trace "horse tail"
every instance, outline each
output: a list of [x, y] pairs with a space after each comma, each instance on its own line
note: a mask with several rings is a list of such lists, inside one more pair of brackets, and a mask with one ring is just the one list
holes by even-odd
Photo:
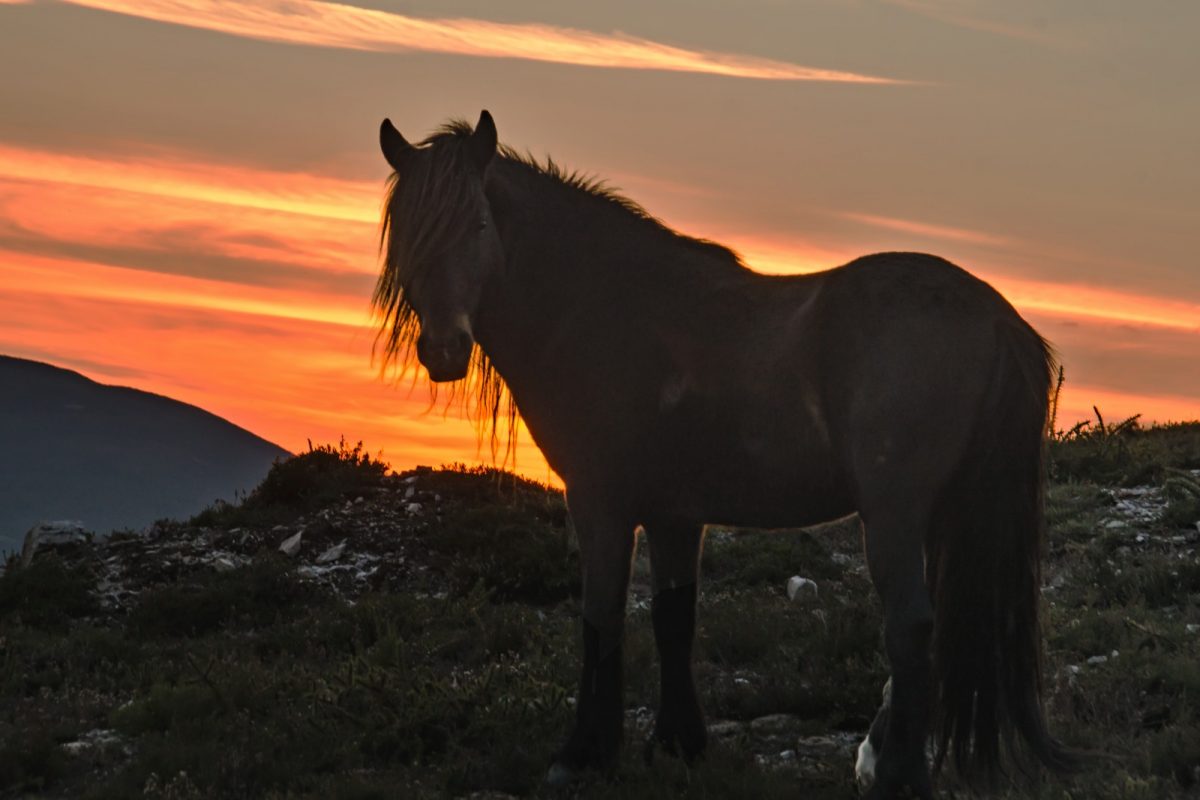
[[926, 580], [935, 611], [932, 651], [934, 700], [931, 722], [935, 746], [935, 770], [949, 757], [961, 776], [993, 782], [1003, 773], [1006, 759], [1015, 763], [1023, 773], [1031, 772], [1028, 754], [1056, 773], [1073, 769], [1077, 758], [1048, 732], [1043, 708], [1042, 641], [1039, 608], [1041, 580], [1040, 562], [1044, 545], [1044, 441], [1054, 357], [1047, 343], [1020, 319], [998, 323], [998, 351], [966, 461], [936, 509], [926, 544]]

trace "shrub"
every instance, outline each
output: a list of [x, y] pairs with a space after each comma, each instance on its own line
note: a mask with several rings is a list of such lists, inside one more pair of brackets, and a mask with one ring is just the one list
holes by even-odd
[[349, 448], [344, 438], [336, 445], [309, 446], [308, 451], [284, 460], [276, 461], [262, 482], [239, 504], [218, 503], [193, 518], [190, 524], [221, 527], [250, 526], [266, 527], [287, 522], [340, 501], [377, 490], [390, 467], [385, 462], [371, 457], [365, 450], [361, 441]]

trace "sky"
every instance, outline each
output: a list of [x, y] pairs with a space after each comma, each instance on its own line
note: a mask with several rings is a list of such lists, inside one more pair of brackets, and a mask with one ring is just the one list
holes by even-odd
[[[1056, 348], [1066, 373], [1058, 427], [1102, 412], [1108, 421], [1139, 413], [1147, 423], [1200, 418], [1200, 82], [1200, 4], [1160, 0], [991, 0], [676, 0], [587, 3], [467, 0], [413, 1], [221, 0], [0, 0], [0, 353], [41, 360], [199, 405], [294, 451], [316, 443], [359, 440], [397, 467], [490, 460], [466, 420], [431, 403], [421, 374], [400, 381], [380, 374], [368, 301], [379, 266], [378, 226], [387, 168], [376, 146], [379, 121], [387, 116], [413, 141], [448, 119], [492, 111], [503, 142], [606, 180], [678, 230], [729, 244], [760, 272], [801, 273], [828, 268], [879, 250], [916, 250], [941, 254], [994, 284]], [[552, 475], [526, 436], [517, 456], [518, 470], [543, 481]]]

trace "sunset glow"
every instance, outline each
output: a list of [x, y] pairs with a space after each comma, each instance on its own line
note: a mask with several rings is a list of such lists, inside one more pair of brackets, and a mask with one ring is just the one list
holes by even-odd
[[888, 84], [902, 81], [728, 53], [697, 51], [622, 34], [605, 34], [538, 24], [508, 24], [472, 19], [428, 19], [316, 0], [260, 0], [236, 3], [220, 0], [66, 0], [75, 4], [102, 10], [257, 39], [303, 45], [387, 52], [422, 51], [479, 57], [511, 58], [594, 67], [679, 71], [768, 80]]
[[[0, 353], [41, 360], [199, 405], [292, 450], [345, 437], [384, 454], [396, 467], [489, 459], [469, 421], [431, 401], [423, 372], [400, 381], [381, 375], [369, 302], [379, 263], [379, 221], [388, 169], [374, 145], [380, 119], [388, 115], [415, 141], [447, 119], [492, 110], [504, 142], [614, 182], [674, 229], [732, 246], [751, 268], [770, 274], [813, 273], [880, 249], [940, 253], [992, 284], [1055, 346], [1067, 373], [1058, 427], [1102, 413], [1119, 419], [1140, 412], [1144, 422], [1200, 418], [1200, 284], [1194, 266], [1197, 164], [1189, 142], [1197, 120], [1168, 89], [1175, 64], [1129, 32], [1135, 19], [1098, 12], [1088, 28], [1065, 32], [1061, 16], [1044, 22], [1037, 7], [903, 0], [874, 4], [754, 4], [745, 12], [710, 3], [621, 16], [601, 4], [495, 7], [495, 19], [450, 17], [443, 4], [416, 0], [397, 12], [317, 0], [72, 0], [46, 3], [0, 0], [0, 101], [8, 111], [0, 122]], [[1135, 54], [1157, 78], [1127, 87], [1100, 80], [1113, 42]], [[1065, 102], [1059, 87], [1077, 81], [1082, 95], [1132, 110], [1099, 126], [1094, 104]], [[542, 481], [553, 477], [526, 434], [517, 458], [520, 471]], [[1186, 25], [1147, 28], [1162, 37]]]

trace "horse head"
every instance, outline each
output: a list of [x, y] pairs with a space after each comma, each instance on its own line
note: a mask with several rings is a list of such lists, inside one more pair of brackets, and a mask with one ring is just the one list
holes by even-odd
[[375, 292], [375, 305], [384, 315], [383, 335], [390, 356], [415, 344], [416, 356], [434, 382], [452, 381], [467, 377], [475, 345], [472, 324], [486, 283], [502, 266], [504, 254], [484, 189], [484, 180], [497, 148], [497, 132], [491, 116], [485, 109], [473, 130], [463, 123], [453, 124], [414, 146], [386, 118], [380, 127], [380, 146], [385, 159], [394, 171], [384, 219], [385, 265]]

